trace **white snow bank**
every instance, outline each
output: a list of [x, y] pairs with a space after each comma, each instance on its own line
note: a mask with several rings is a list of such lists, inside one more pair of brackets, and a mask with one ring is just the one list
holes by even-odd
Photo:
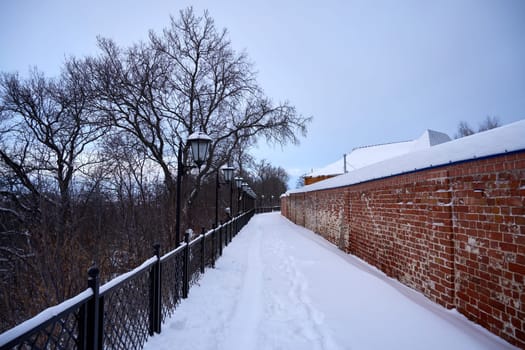
[[358, 183], [436, 166], [516, 151], [525, 150], [525, 119], [511, 124], [455, 140], [439, 144], [432, 147], [416, 151], [392, 158], [357, 169], [345, 174], [312, 184], [301, 188], [288, 191], [287, 193], [298, 193], [346, 186]]
[[208, 269], [197, 286], [192, 288], [188, 299], [183, 300], [172, 317], [162, 325], [162, 333], [155, 335], [147, 341], [144, 350], [183, 349], [256, 349], [360, 349], [440, 349], [513, 349], [511, 345], [454, 311], [447, 310], [360, 260], [343, 252], [314, 233], [290, 222], [277, 213], [256, 215], [224, 251], [223, 256], [217, 261], [215, 269]]

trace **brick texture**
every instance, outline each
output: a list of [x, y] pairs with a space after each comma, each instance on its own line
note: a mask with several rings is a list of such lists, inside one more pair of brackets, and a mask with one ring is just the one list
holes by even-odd
[[470, 319], [517, 346], [525, 348], [525, 152], [472, 161], [396, 176], [335, 189], [293, 194], [282, 198], [282, 213], [292, 221], [316, 232], [345, 251], [355, 255], [447, 308], [456, 308]]

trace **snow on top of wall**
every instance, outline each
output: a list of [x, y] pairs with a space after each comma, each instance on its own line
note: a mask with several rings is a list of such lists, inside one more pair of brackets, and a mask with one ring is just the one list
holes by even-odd
[[[346, 159], [347, 171], [352, 171], [381, 161], [419, 150], [428, 148], [441, 143], [450, 141], [450, 137], [443, 133], [431, 130], [427, 130], [417, 139], [412, 141], [408, 141], [384, 144], [360, 147], [356, 148], [346, 155]], [[339, 175], [344, 173], [344, 157], [322, 168], [314, 171], [306, 175], [306, 177], [316, 177], [328, 175]]]
[[298, 193], [340, 187], [390, 176], [441, 165], [516, 151], [525, 150], [525, 119], [504, 126], [426, 148], [388, 159], [351, 171], [347, 173], [297, 189], [288, 191], [287, 193]]

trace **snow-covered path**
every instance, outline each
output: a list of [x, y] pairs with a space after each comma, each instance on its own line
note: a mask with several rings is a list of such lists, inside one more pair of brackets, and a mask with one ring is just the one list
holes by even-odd
[[145, 349], [244, 349], [448, 349], [505, 349], [513, 347], [453, 311], [449, 311], [429, 301], [420, 294], [404, 286], [356, 258], [343, 253], [317, 235], [288, 221], [277, 213], [256, 215], [224, 251], [215, 268], [207, 270], [199, 285], [191, 289], [189, 298], [183, 301], [172, 318], [162, 325], [162, 333], [150, 338]]

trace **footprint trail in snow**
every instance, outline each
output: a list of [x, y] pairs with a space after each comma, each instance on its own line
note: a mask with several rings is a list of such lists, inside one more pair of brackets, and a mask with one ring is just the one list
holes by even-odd
[[433, 303], [420, 294], [400, 284], [358, 259], [343, 253], [314, 233], [291, 223], [277, 213], [256, 215], [224, 250], [214, 269], [207, 269], [198, 286], [191, 288], [188, 299], [183, 300], [172, 316], [162, 327], [162, 333], [149, 339], [145, 346], [146, 350], [170, 349], [185, 350], [258, 350], [299, 349], [303, 350], [376, 349], [414, 349], [423, 347], [427, 349], [512, 349], [509, 344], [470, 322], [456, 312], [447, 310]]

